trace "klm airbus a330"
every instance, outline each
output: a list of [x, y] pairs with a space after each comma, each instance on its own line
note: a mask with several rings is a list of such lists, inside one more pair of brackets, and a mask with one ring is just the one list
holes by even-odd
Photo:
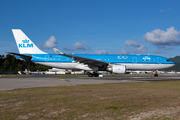
[[[13, 34], [16, 41], [17, 46], [19, 50], [19, 53], [8, 52], [8, 53], [13, 54], [20, 58], [32, 61], [33, 62], [39, 64], [56, 68], [67, 69], [77, 69], [89, 71], [94, 71], [87, 75], [90, 77], [98, 77], [98, 71], [111, 71], [112, 73], [123, 74], [128, 70], [142, 70], [146, 71], [151, 70], [156, 70], [165, 69], [171, 67], [175, 65], [175, 63], [164, 57], [151, 55], [105, 55], [91, 54], [66, 54], [61, 52], [55, 48], [54, 49], [54, 50], [56, 54], [49, 54], [42, 51], [19, 29], [12, 29]], [[154, 75], [157, 76], [157, 74]]]

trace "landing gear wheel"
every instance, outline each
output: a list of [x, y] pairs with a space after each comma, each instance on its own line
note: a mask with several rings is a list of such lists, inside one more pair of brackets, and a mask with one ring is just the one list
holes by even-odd
[[90, 73], [89, 72], [88, 77], [93, 77], [93, 75], [94, 74]]
[[154, 77], [158, 77], [158, 74], [154, 74]]
[[158, 70], [155, 70], [154, 73], [154, 77], [158, 77]]
[[98, 77], [100, 75], [98, 73], [94, 73], [94, 77]]

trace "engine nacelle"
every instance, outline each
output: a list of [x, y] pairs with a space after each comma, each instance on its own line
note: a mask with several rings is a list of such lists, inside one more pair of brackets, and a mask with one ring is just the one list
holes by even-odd
[[120, 74], [124, 74], [126, 71], [126, 66], [120, 65], [111, 65], [113, 66], [108, 66], [107, 70], [112, 72], [115, 73]]

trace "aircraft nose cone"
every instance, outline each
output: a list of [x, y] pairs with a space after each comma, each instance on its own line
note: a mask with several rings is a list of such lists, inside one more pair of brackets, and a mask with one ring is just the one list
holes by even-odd
[[175, 66], [175, 64], [176, 63], [172, 62], [172, 66]]

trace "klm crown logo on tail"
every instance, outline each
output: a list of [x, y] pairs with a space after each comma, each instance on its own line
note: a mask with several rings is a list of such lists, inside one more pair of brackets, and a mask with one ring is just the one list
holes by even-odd
[[26, 39], [21, 41], [24, 43], [19, 44], [19, 48], [33, 48], [33, 44], [29, 44], [29, 40]]

